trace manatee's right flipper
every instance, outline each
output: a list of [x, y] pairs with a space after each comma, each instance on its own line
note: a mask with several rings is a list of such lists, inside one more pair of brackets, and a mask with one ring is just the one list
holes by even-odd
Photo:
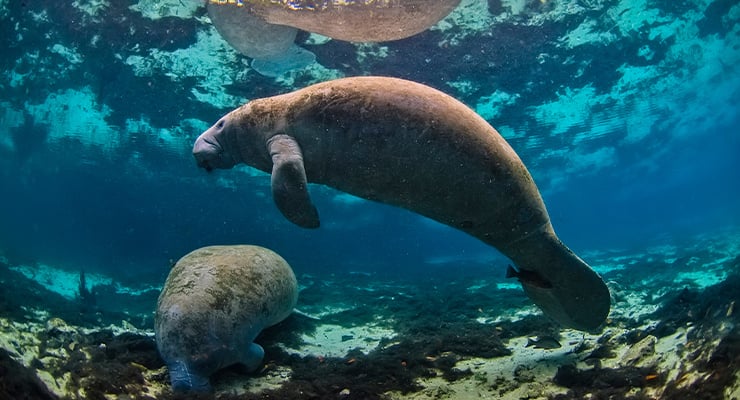
[[272, 190], [273, 198], [278, 208], [285, 217], [292, 222], [304, 228], [318, 228], [320, 224], [317, 210], [311, 201], [307, 188], [307, 180], [303, 160], [302, 152], [297, 142], [288, 135], [280, 134], [269, 139], [267, 143], [268, 150], [273, 162], [272, 177]]
[[244, 353], [240, 362], [250, 371], [256, 370], [262, 363], [264, 356], [264, 349], [259, 345], [255, 343], [251, 343]]
[[196, 392], [210, 392], [211, 388], [208, 377], [201, 376], [195, 373], [188, 367], [187, 363], [181, 360], [177, 360], [172, 363], [168, 364], [168, 368], [173, 391], [185, 392], [189, 391]]

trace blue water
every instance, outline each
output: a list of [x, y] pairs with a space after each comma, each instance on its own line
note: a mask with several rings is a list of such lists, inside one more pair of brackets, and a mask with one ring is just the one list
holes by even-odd
[[[332, 200], [338, 194], [326, 188], [312, 187], [324, 226], [316, 231], [304, 231], [286, 222], [270, 202], [267, 175], [245, 177], [226, 170], [209, 175], [195, 168], [189, 145], [200, 132], [194, 129], [176, 131], [178, 142], [159, 140], [157, 130], [172, 130], [185, 118], [195, 118], [209, 124], [232, 107], [215, 107], [196, 101], [186, 93], [204, 84], [197, 76], [174, 82], [160, 73], [138, 78], [119, 61], [121, 55], [143, 54], [135, 46], [166, 51], [192, 44], [194, 31], [207, 28], [188, 19], [168, 18], [162, 22], [136, 18], [133, 23], [151, 34], [116, 37], [116, 28], [105, 22], [88, 22], [98, 31], [90, 32], [82, 22], [65, 26], [65, 13], [82, 16], [85, 12], [61, 5], [49, 6], [46, 19], [34, 22], [27, 12], [45, 10], [44, 5], [4, 5], [3, 19], [22, 25], [2, 24], [5, 78], [18, 80], [17, 74], [31, 74], [21, 84], [3, 84], [0, 90], [7, 112], [2, 124], [2, 193], [0, 248], [11, 260], [43, 263], [125, 275], [160, 277], [177, 258], [194, 248], [217, 243], [255, 243], [275, 249], [291, 261], [297, 270], [393, 267], [424, 262], [434, 257], [495, 258], [495, 252], [459, 233], [403, 211], [362, 201], [347, 203]], [[647, 39], [643, 32], [629, 32], [613, 46], [591, 46], [594, 54], [570, 54], [585, 63], [586, 76], [570, 78], [571, 63], [561, 63], [570, 53], [554, 43], [573, 24], [544, 24], [551, 29], [510, 26], [525, 44], [528, 37], [536, 51], [518, 51], [504, 38], [485, 41], [479, 52], [456, 67], [453, 55], [467, 51], [465, 42], [460, 50], [433, 48], [438, 33], [389, 44], [392, 50], [425, 53], [435, 68], [413, 69], [421, 60], [408, 60], [409, 66], [380, 61], [346, 73], [399, 75], [445, 89], [444, 82], [466, 79], [485, 89], [491, 79], [525, 99], [519, 107], [509, 107], [490, 123], [520, 132], [509, 140], [540, 186], [555, 227], [566, 243], [576, 250], [610, 249], [637, 246], [659, 240], [685, 239], [699, 233], [739, 225], [740, 137], [738, 70], [737, 18], [731, 23], [725, 23], [722, 69], [701, 86], [685, 87], [678, 82], [675, 88], [661, 93], [667, 98], [633, 99], [633, 104], [648, 103], [655, 109], [633, 123], [650, 125], [648, 136], [635, 143], [624, 143], [630, 108], [598, 105], [616, 124], [594, 134], [588, 133], [603, 122], [592, 116], [553, 136], [546, 133], [552, 127], [528, 111], [570, 87], [609, 87], [620, 75], [613, 70], [623, 64], [658, 65], [662, 62], [657, 54], [650, 62], [628, 54], [643, 42], [663, 51], [678, 46], [674, 35], [661, 44]], [[112, 135], [123, 138], [106, 150], [86, 142], [85, 132], [62, 132], [70, 137], [45, 138], [44, 130], [56, 123], [48, 110], [33, 112], [33, 106], [55, 92], [92, 88], [97, 106], [114, 109], [102, 123], [117, 129]], [[237, 94], [247, 99], [290, 90], [254, 73], [237, 85]], [[711, 94], [713, 85], [728, 93], [722, 109], [710, 108], [681, 124], [680, 115], [660, 115], [703, 107], [702, 98], [691, 91]], [[143, 119], [153, 126], [149, 131], [127, 132], [124, 118]], [[75, 49], [82, 61], [71, 62], [49, 48], [55, 44]], [[37, 128], [31, 135], [12, 112], [26, 113]], [[474, 106], [480, 98], [446, 87], [446, 91]], [[332, 66], [332, 54], [323, 46], [314, 46], [320, 61]], [[72, 120], [89, 109], [72, 105], [60, 115]], [[100, 12], [109, 19], [119, 12], [134, 19], [140, 14], [111, 7]], [[545, 51], [560, 62], [539, 62], [525, 57]], [[607, 148], [610, 160], [603, 166], [589, 154]], [[676, 65], [675, 75], [691, 73], [699, 66]], [[488, 54], [495, 67], [487, 69], [478, 59]], [[49, 36], [29, 29], [34, 25], [58, 34]], [[569, 169], [582, 161], [599, 167]], [[565, 152], [563, 157], [542, 157], [544, 152]], [[215, 182], [220, 177], [231, 181], [229, 189]], [[500, 57], [520, 56], [498, 66]], [[41, 53], [26, 62], [23, 54]], [[95, 36], [106, 44], [90, 45]], [[535, 145], [528, 144], [532, 137], [542, 139]], [[673, 110], [660, 109], [665, 100]], [[673, 72], [661, 64], [664, 75]], [[685, 95], [672, 97], [679, 88]], [[715, 125], [715, 114], [724, 116]], [[233, 92], [234, 84], [223, 86]]]
[[440, 89], [470, 106], [502, 133], [528, 168], [540, 190], [558, 236], [579, 255], [626, 251], [639, 253], [658, 245], [690, 247], [700, 235], [720, 235], [740, 229], [740, 6], [734, 0], [694, 1], [533, 1], [465, 0], [449, 22], [409, 38], [374, 46], [319, 40], [301, 31], [295, 42], [316, 54], [316, 64], [275, 77], [262, 76], [248, 67], [250, 61], [222, 41], [196, 2], [142, 0], [127, 2], [17, 2], [0, 2], [0, 255], [8, 265], [41, 265], [108, 276], [125, 285], [160, 287], [174, 262], [192, 250], [214, 244], [256, 244], [275, 250], [290, 263], [297, 275], [352, 271], [399, 275], [412, 280], [439, 265], [486, 265], [490, 274], [502, 279], [508, 261], [492, 248], [463, 233], [401, 209], [369, 202], [314, 184], [309, 188], [323, 223], [319, 230], [304, 230], [286, 221], [272, 202], [269, 175], [244, 167], [208, 173], [197, 167], [191, 153], [195, 138], [224, 114], [251, 99], [286, 93], [312, 84], [344, 76], [381, 75], [410, 79]]

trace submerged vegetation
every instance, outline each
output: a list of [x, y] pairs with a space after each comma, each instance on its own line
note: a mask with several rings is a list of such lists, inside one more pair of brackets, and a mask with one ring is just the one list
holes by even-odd
[[[400, 277], [353, 274], [305, 277], [298, 307], [317, 318], [296, 313], [281, 323], [264, 331], [256, 341], [266, 348], [265, 364], [259, 371], [249, 374], [238, 365], [221, 371], [211, 378], [216, 391], [212, 396], [171, 394], [167, 372], [154, 344], [151, 320], [115, 312], [106, 292], [100, 292], [101, 306], [93, 321], [70, 300], [60, 298], [52, 304], [41, 300], [56, 296], [4, 265], [1, 282], [16, 282], [0, 297], [3, 341], [14, 340], [15, 347], [3, 353], [0, 398], [17, 398], [24, 393], [32, 393], [32, 398], [103, 398], [117, 394], [139, 399], [187, 398], [250, 399], [306, 399], [333, 398], [384, 399], [418, 395], [424, 398], [455, 398], [454, 393], [474, 391], [505, 397], [525, 393], [538, 398], [577, 399], [589, 396], [626, 399], [673, 398], [719, 399], [739, 387], [740, 339], [735, 305], [740, 299], [740, 255], [722, 263], [717, 271], [727, 271], [727, 278], [709, 287], [672, 287], [672, 280], [652, 282], [664, 293], [653, 300], [642, 291], [622, 292], [623, 296], [643, 299], [629, 303], [620, 302], [605, 329], [594, 335], [562, 329], [535, 312], [517, 312], [527, 302], [520, 293], [495, 287], [503, 281], [486, 275], [490, 268], [479, 265], [434, 267], [434, 274], [417, 280]], [[526, 344], [534, 337], [559, 337], [563, 348], [537, 350]], [[128, 297], [126, 301], [144, 310], [156, 304], [154, 296]], [[17, 363], [13, 355], [22, 353], [30, 357], [28, 367]], [[383, 338], [366, 327], [381, 325], [387, 329]], [[687, 265], [674, 265], [673, 278], [691, 268]], [[334, 328], [342, 331], [336, 343], [327, 336]], [[18, 308], [14, 299], [40, 299]], [[626, 282], [621, 285], [638, 287], [644, 281]], [[138, 328], [126, 321], [148, 321]], [[607, 280], [621, 271], [606, 272]], [[49, 378], [58, 385], [48, 390]]]

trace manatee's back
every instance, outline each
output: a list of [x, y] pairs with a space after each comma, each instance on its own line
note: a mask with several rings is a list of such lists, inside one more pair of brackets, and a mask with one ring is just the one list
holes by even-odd
[[294, 307], [297, 297], [297, 284], [294, 274], [286, 262], [278, 255], [266, 249], [255, 246], [210, 246], [192, 252], [181, 259], [170, 273], [160, 296], [155, 317], [155, 328], [158, 347], [163, 358], [169, 363], [176, 359], [183, 359], [202, 374], [209, 375], [216, 370], [239, 361], [239, 355], [252, 341], [263, 328], [278, 322], [288, 316]]
[[207, 376], [219, 368], [222, 361], [215, 362], [220, 349], [234, 346], [232, 333], [225, 329], [229, 322], [230, 318], [223, 306], [218, 304], [212, 293], [217, 286], [218, 268], [207, 261], [201, 249], [184, 256], [170, 272], [158, 301], [155, 317], [155, 329], [157, 345], [161, 355], [169, 365], [177, 361], [187, 364], [187, 368], [195, 369], [197, 373]]
[[512, 148], [488, 123], [459, 101], [427, 86], [391, 78], [365, 77], [343, 79], [313, 86], [289, 95], [297, 114], [287, 117], [293, 122], [290, 132], [300, 144], [309, 181], [325, 184], [360, 197], [402, 207], [464, 231], [493, 246], [509, 257], [521, 268], [536, 272], [552, 284], [553, 288], [541, 289], [525, 285], [525, 292], [549, 315], [567, 326], [588, 330], [597, 328], [605, 319], [610, 307], [609, 292], [602, 279], [555, 236], [543, 201], [531, 176]]
[[522, 162], [505, 140], [484, 120], [468, 107], [444, 93], [420, 84], [394, 78], [363, 77], [335, 80], [267, 100], [264, 105], [268, 109], [287, 102], [291, 104], [286, 132], [295, 137], [302, 149], [308, 179], [368, 199], [403, 207], [464, 231], [496, 247], [549, 224], [549, 217], [536, 186]]

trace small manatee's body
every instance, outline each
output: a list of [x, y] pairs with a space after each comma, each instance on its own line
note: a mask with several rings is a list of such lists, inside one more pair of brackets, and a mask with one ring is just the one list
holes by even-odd
[[302, 227], [319, 227], [318, 214], [309, 197], [306, 182], [320, 183], [363, 198], [402, 207], [463, 231], [498, 249], [515, 263], [524, 291], [545, 313], [566, 326], [584, 330], [593, 330], [604, 322], [610, 307], [610, 295], [602, 279], [556, 237], [538, 190], [527, 170], [515, 152], [489, 124], [462, 103], [435, 89], [405, 80], [380, 77], [357, 77], [326, 82], [287, 94], [252, 101], [226, 115], [197, 139], [193, 149], [198, 165], [207, 169], [229, 168], [241, 162], [272, 174], [272, 193], [277, 206], [288, 219]]
[[252, 341], [263, 329], [281, 321], [291, 313], [297, 299], [297, 284], [295, 276], [287, 262], [274, 252], [258, 246], [238, 245], [234, 246], [210, 246], [193, 251], [179, 260], [170, 272], [158, 301], [155, 317], [155, 330], [158, 349], [168, 366], [173, 390], [205, 391], [210, 389], [209, 376], [220, 369], [236, 363], [244, 364], [250, 370], [256, 369], [261, 363], [265, 351]]

